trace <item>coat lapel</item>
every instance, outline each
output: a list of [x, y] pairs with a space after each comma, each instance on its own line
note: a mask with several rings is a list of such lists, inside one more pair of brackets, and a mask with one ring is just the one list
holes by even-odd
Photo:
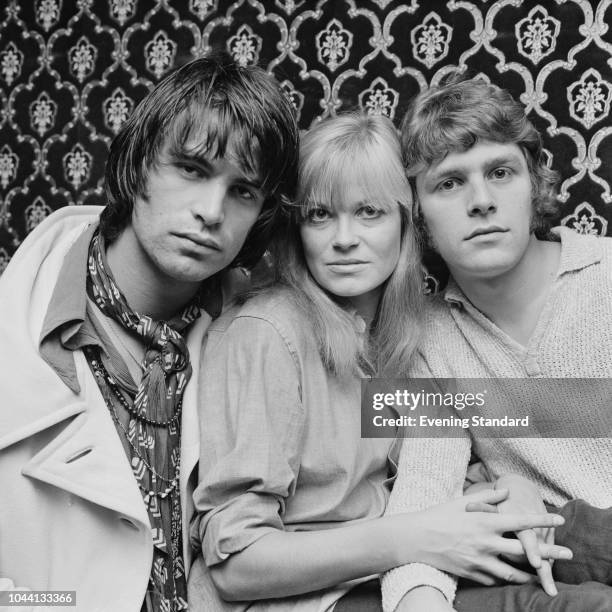
[[149, 526], [149, 520], [141, 494], [118, 435], [107, 408], [82, 354], [76, 352], [77, 369], [82, 387], [83, 407], [61, 432], [36, 454], [23, 469], [24, 475], [60, 488], [100, 506], [110, 509], [128, 518]]

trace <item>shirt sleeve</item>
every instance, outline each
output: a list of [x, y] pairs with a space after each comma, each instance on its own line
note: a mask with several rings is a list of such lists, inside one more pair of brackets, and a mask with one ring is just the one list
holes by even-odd
[[197, 515], [191, 527], [192, 542], [201, 545], [205, 563], [210, 566], [220, 563], [272, 531], [284, 529], [283, 516], [286, 500], [295, 489], [299, 467], [304, 418], [300, 396], [300, 386], [297, 354], [286, 338], [268, 321], [254, 317], [237, 316], [224, 331], [210, 331], [204, 350], [200, 373], [200, 428], [201, 448], [198, 486], [193, 494]]
[[[460, 431], [457, 438], [444, 437], [430, 438], [416, 437], [403, 439], [398, 468], [398, 472], [385, 514], [416, 512], [461, 496], [471, 449], [470, 439], [467, 433], [463, 436]], [[456, 589], [456, 577], [423, 563], [411, 563], [393, 569], [383, 574], [382, 581], [383, 612], [392, 612], [407, 592], [419, 586], [432, 586], [441, 591], [449, 602], [453, 601]], [[415, 365], [415, 377], [432, 377], [426, 365], [417, 361]]]

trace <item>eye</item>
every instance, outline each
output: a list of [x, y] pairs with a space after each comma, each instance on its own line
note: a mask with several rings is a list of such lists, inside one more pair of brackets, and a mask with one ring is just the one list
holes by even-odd
[[258, 196], [258, 192], [254, 189], [250, 187], [243, 185], [237, 185], [232, 189], [238, 198], [245, 200], [255, 200]]
[[307, 213], [306, 218], [307, 222], [315, 224], [324, 222], [331, 218], [331, 213], [328, 209], [318, 206], [310, 209]]
[[491, 173], [491, 175], [494, 179], [501, 180], [509, 178], [512, 174], [510, 169], [505, 167], [501, 167], [499, 168], [495, 168]]
[[368, 204], [359, 208], [357, 212], [360, 217], [366, 219], [375, 219], [379, 218], [383, 213], [384, 215], [384, 210], [375, 206], [376, 205]]
[[185, 176], [189, 178], [202, 178], [208, 175], [203, 168], [195, 164], [187, 163], [181, 163], [177, 165], [181, 173]]
[[459, 187], [460, 183], [458, 179], [452, 178], [448, 178], [439, 183], [438, 188], [441, 191], [451, 191]]

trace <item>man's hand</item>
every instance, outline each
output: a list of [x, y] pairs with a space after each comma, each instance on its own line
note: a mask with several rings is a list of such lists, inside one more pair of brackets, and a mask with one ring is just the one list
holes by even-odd
[[[542, 586], [546, 593], [553, 596], [558, 593], [552, 575], [552, 561], [557, 558], [568, 559], [572, 557], [571, 551], [564, 547], [554, 546], [554, 527], [542, 528], [520, 530], [515, 532], [522, 546], [524, 554], [518, 557], [507, 555], [505, 556], [514, 562], [522, 562], [526, 559], [536, 571]], [[541, 514], [547, 511], [538, 489], [532, 482], [521, 476], [514, 474], [509, 474], [501, 477], [496, 481], [495, 486], [509, 491], [508, 497], [494, 506], [490, 505], [486, 509], [482, 504], [470, 506], [466, 509], [473, 511], [488, 511], [506, 514]]]

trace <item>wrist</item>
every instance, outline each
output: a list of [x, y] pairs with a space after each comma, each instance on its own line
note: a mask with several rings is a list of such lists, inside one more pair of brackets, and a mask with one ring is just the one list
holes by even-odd
[[417, 514], [400, 513], [402, 514], [388, 515], [381, 518], [381, 524], [380, 541], [382, 545], [380, 549], [388, 560], [389, 568], [393, 568], [415, 561], [415, 551], [418, 546], [418, 541]]

